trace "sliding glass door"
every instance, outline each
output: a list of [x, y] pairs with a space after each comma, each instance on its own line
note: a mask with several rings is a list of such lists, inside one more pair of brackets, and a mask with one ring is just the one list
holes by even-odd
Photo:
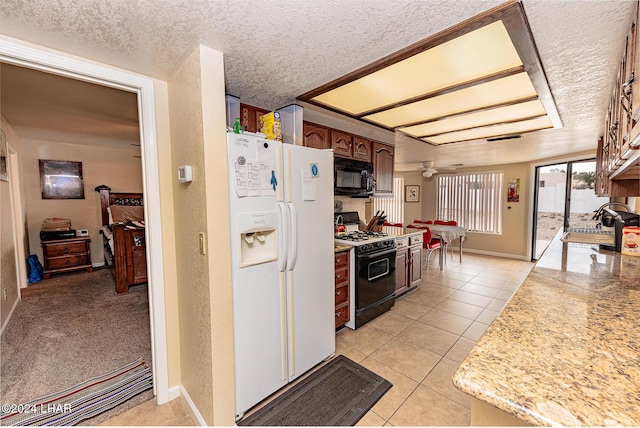
[[566, 192], [567, 164], [563, 163], [546, 166], [536, 167], [536, 183], [534, 204], [533, 239], [532, 257], [534, 261], [539, 257], [550, 242], [564, 224], [564, 219]]
[[534, 197], [534, 208], [532, 254], [532, 259], [536, 261], [560, 229], [575, 228], [593, 228], [597, 222], [592, 219], [594, 211], [610, 200], [606, 197], [597, 197], [594, 190], [595, 170], [595, 160], [583, 160], [536, 167], [536, 185]]

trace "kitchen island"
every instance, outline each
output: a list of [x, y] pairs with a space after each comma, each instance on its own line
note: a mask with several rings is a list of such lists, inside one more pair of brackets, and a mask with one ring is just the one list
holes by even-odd
[[613, 425], [640, 426], [640, 258], [598, 249], [598, 245], [561, 242], [559, 233], [506, 306], [489, 327], [454, 375], [453, 382], [458, 389], [473, 396], [471, 425], [578, 425], [600, 426]]

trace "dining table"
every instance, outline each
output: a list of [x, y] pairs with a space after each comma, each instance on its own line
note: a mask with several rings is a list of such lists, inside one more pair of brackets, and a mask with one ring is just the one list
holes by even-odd
[[451, 245], [454, 240], [459, 239], [459, 259], [462, 263], [462, 243], [466, 235], [466, 231], [464, 227], [458, 226], [447, 225], [431, 224], [426, 224], [414, 223], [414, 225], [419, 226], [428, 226], [431, 230], [434, 236], [438, 237], [443, 242], [447, 245]]

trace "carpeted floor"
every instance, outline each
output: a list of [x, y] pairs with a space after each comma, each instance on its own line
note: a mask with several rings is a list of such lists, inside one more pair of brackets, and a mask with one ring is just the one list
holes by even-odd
[[[151, 342], [147, 285], [131, 287], [128, 295], [115, 295], [115, 282], [109, 269], [98, 269], [91, 273], [83, 272], [58, 275], [28, 287], [23, 293], [23, 297], [2, 336], [0, 344], [0, 395], [2, 403], [19, 404], [61, 390], [116, 369], [140, 357], [151, 366]], [[82, 423], [84, 425], [95, 425], [152, 398], [152, 391], [146, 391], [126, 403]]]

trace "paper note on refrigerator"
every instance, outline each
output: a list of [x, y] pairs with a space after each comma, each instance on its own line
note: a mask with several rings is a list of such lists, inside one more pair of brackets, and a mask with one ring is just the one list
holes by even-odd
[[269, 162], [270, 158], [270, 152], [268, 146], [268, 144], [266, 148], [263, 144], [256, 144], [256, 151], [257, 161], [260, 162]]
[[239, 197], [244, 197], [248, 196], [248, 180], [247, 169], [246, 164], [241, 164], [237, 162], [234, 162], [235, 174], [236, 179], [235, 182], [235, 186], [236, 192]]
[[255, 161], [256, 160], [247, 161], [248, 187], [248, 196], [262, 196], [261, 173], [260, 163]]
[[302, 180], [302, 196], [303, 200], [308, 201], [316, 201], [317, 189], [316, 181], [312, 176], [310, 171], [306, 170], [301, 170]]

